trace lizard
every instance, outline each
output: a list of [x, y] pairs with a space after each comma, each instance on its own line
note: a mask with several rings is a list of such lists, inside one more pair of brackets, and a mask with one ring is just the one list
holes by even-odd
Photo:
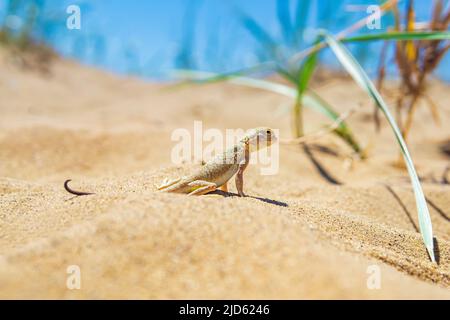
[[248, 131], [235, 145], [210, 160], [203, 166], [192, 174], [172, 180], [165, 179], [163, 183], [156, 188], [163, 192], [187, 194], [191, 196], [201, 196], [215, 191], [218, 189], [228, 193], [228, 182], [235, 176], [235, 182], [239, 197], [245, 197], [243, 186], [243, 175], [249, 163], [251, 153], [269, 146], [275, 142], [277, 138], [273, 130], [267, 127], [259, 127]]

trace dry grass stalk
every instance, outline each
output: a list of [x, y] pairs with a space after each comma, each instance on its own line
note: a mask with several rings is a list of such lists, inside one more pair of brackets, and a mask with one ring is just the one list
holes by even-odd
[[[446, 40], [430, 41], [422, 41], [414, 41], [396, 42], [395, 60], [401, 77], [401, 83], [399, 88], [400, 94], [397, 100], [396, 107], [396, 118], [403, 135], [406, 141], [411, 129], [414, 116], [418, 106], [418, 102], [422, 99], [426, 102], [429, 107], [435, 122], [440, 123], [437, 105], [433, 101], [426, 93], [426, 79], [433, 72], [449, 49], [450, 45]], [[442, 0], [435, 0], [431, 21], [425, 26], [428, 31], [446, 31], [450, 22], [450, 8], [443, 14], [444, 6]], [[412, 31], [423, 30], [424, 26], [415, 22], [415, 16], [413, 0], [409, 0], [407, 12], [404, 24], [403, 31]], [[395, 19], [395, 31], [402, 31], [400, 12], [398, 5], [392, 9]], [[378, 85], [381, 89], [384, 79], [384, 54], [382, 54], [378, 75]], [[375, 113], [375, 124], [379, 127], [379, 121]]]

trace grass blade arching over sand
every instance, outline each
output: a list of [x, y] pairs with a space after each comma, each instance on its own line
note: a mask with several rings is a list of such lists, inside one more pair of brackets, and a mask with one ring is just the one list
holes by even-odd
[[432, 226], [428, 208], [422, 188], [411, 157], [401, 133], [387, 105], [382, 98], [375, 86], [370, 79], [361, 66], [343, 44], [339, 42], [327, 33], [324, 36], [327, 43], [345, 69], [352, 77], [375, 101], [377, 105], [385, 115], [394, 132], [396, 138], [398, 142], [407, 167], [413, 187], [416, 203], [421, 234], [431, 260], [435, 262]]

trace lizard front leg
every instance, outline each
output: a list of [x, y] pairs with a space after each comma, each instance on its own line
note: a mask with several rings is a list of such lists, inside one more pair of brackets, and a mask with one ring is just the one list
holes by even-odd
[[245, 197], [245, 195], [243, 189], [243, 183], [244, 185], [243, 178], [243, 174], [247, 167], [248, 167], [250, 156], [250, 149], [249, 142], [247, 141], [245, 142], [244, 155], [244, 160], [243, 162], [239, 164], [239, 168], [237, 173], [236, 175], [235, 182], [238, 193], [240, 197]]

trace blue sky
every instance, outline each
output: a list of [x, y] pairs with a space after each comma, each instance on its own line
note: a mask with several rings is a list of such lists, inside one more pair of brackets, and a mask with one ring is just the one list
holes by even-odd
[[[41, 31], [41, 35], [61, 53], [66, 56], [75, 58], [83, 62], [123, 74], [131, 73], [153, 78], [160, 78], [175, 66], [181, 53], [187, 51], [196, 68], [215, 71], [227, 71], [234, 70], [257, 63], [260, 46], [244, 27], [239, 17], [239, 13], [246, 13], [257, 21], [280, 42], [282, 38], [276, 10], [276, 0], [126, 0], [34, 0], [46, 3], [40, 15], [50, 20]], [[335, 31], [341, 30], [362, 17], [366, 13], [346, 11], [346, 5], [376, 4], [378, 0], [311, 0], [313, 9], [307, 24], [315, 28], [318, 24], [313, 18], [325, 13], [327, 7], [332, 3], [329, 28]], [[65, 29], [66, 9], [69, 4], [77, 4], [81, 6], [82, 30]], [[376, 67], [377, 60], [370, 57], [371, 51], [360, 48], [353, 48], [360, 59], [366, 61], [366, 68], [373, 71]], [[416, 0], [416, 7], [419, 20], [427, 18], [431, 9], [430, 0]], [[447, 70], [450, 65], [448, 56], [439, 70], [439, 75], [449, 79]], [[331, 65], [336, 65], [331, 54], [325, 54], [324, 61]], [[0, 18], [5, 16], [4, 0], [0, 4]], [[290, 1], [291, 13], [295, 12], [297, 0]]]

